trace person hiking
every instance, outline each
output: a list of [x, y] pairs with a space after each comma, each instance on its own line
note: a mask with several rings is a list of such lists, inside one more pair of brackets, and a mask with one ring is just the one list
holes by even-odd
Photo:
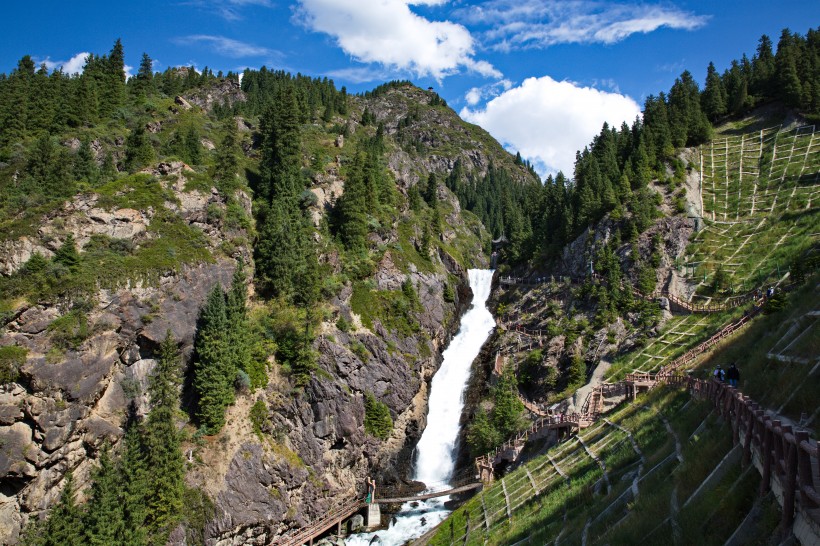
[[729, 368], [726, 372], [726, 377], [730, 385], [731, 386], [736, 388], [740, 377], [739, 371], [734, 363], [732, 363]]
[[713, 373], [714, 378], [722, 383], [725, 379], [725, 373], [721, 366], [717, 365]]

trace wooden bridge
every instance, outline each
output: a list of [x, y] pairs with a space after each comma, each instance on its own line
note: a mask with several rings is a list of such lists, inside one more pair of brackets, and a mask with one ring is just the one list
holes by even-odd
[[[402, 497], [382, 498], [377, 498], [371, 503], [367, 503], [359, 499], [351, 500], [338, 506], [319, 519], [313, 522], [308, 526], [277, 538], [271, 544], [279, 546], [294, 546], [313, 545], [313, 541], [336, 526], [336, 535], [342, 534], [342, 523], [363, 509], [370, 511], [371, 507], [375, 507], [375, 512], [377, 521], [380, 515], [379, 504], [399, 504], [407, 502], [424, 500], [472, 491], [484, 487], [484, 482], [478, 481], [469, 481], [443, 490]], [[367, 528], [373, 528], [379, 525], [379, 521], [367, 522]]]

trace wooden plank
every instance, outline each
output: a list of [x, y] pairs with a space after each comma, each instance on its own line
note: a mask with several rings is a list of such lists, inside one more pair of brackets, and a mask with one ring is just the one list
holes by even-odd
[[525, 467], [525, 470], [531, 484], [534, 490], [536, 495], [539, 495], [540, 493], [539, 489], [538, 489], [534, 480], [528, 468]]
[[484, 495], [484, 494], [483, 490], [480, 496], [484, 517], [485, 527], [488, 532], [490, 528], [490, 522], [488, 516]]
[[511, 519], [512, 517], [510, 505], [509, 497], [505, 483], [505, 479], [503, 477], [502, 479], [502, 487], [505, 498], [507, 515], [508, 519]]

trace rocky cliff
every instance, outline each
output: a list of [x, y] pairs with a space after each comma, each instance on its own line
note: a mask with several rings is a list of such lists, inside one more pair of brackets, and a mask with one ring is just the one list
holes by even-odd
[[207, 260], [197, 263], [181, 263], [173, 270], [155, 270], [149, 275], [119, 278], [116, 283], [101, 283], [91, 296], [20, 301], [0, 330], [0, 346], [16, 346], [26, 351], [16, 382], [4, 385], [0, 394], [0, 469], [3, 485], [0, 503], [0, 542], [12, 543], [29, 517], [43, 512], [58, 498], [65, 472], [73, 470], [79, 484], [87, 484], [102, 444], [118, 445], [128, 405], [133, 399], [138, 413], [145, 412], [145, 393], [158, 345], [169, 329], [186, 356], [190, 356], [200, 305], [216, 283], [229, 284], [237, 259], [248, 260], [248, 248], [236, 248], [236, 256], [227, 256], [219, 250], [223, 241], [238, 234], [206, 212], [225, 208], [225, 199], [215, 191], [185, 190], [185, 164], [162, 164], [147, 174], [150, 183], [169, 192], [160, 206], [140, 209], [119, 206], [95, 192], [78, 195], [44, 218], [35, 234], [5, 243], [5, 252], [0, 258], [4, 271], [15, 271], [36, 252], [51, 256], [71, 234], [80, 251], [90, 252], [100, 240], [121, 241], [136, 249], [162, 235], [151, 229], [166, 214], [174, 214], [182, 225], [202, 234]]
[[[240, 394], [228, 411], [226, 427], [216, 436], [201, 436], [180, 412], [189, 485], [201, 488], [213, 500], [214, 511], [204, 530], [208, 544], [266, 543], [274, 536], [305, 525], [338, 503], [360, 495], [364, 476], [374, 473], [382, 487], [405, 487], [412, 460], [412, 449], [424, 428], [429, 382], [470, 298], [466, 267], [486, 267], [489, 238], [481, 224], [442, 183], [436, 190], [442, 230], [426, 243], [421, 217], [410, 209], [407, 192], [434, 172], [442, 180], [460, 158], [466, 172], [482, 177], [492, 164], [509, 170], [517, 181], [532, 176], [483, 131], [462, 121], [432, 93], [404, 84], [371, 96], [350, 98], [349, 113], [326, 124], [344, 128], [348, 140], [314, 124], [305, 127], [304, 164], [316, 166], [324, 156], [329, 161], [311, 173], [312, 213], [323, 270], [339, 281], [319, 307], [319, 324], [313, 345], [318, 365], [306, 385], [298, 385], [270, 354], [267, 387]], [[83, 282], [76, 292], [47, 285], [15, 300], [1, 315], [0, 347], [15, 347], [14, 381], [3, 386], [0, 395], [0, 543], [14, 543], [27, 520], [45, 513], [58, 497], [67, 471], [73, 471], [82, 498], [103, 445], [118, 446], [128, 412], [143, 414], [147, 409], [146, 388], [160, 342], [170, 328], [189, 368], [199, 309], [214, 285], [227, 286], [239, 261], [252, 271], [253, 206], [246, 187], [228, 196], [211, 186], [202, 168], [195, 170], [178, 161], [167, 160], [93, 190], [85, 190], [39, 217], [39, 225], [26, 226], [0, 241], [0, 272], [11, 280], [27, 278], [32, 260], [52, 258], [71, 237], [93, 268], [73, 275]], [[369, 233], [371, 271], [357, 281], [346, 278], [347, 266], [326, 226], [335, 202], [344, 193], [345, 169], [356, 137], [375, 133], [379, 123], [386, 136], [385, 162], [400, 199], [391, 223]], [[216, 105], [245, 101], [243, 93], [234, 83], [224, 83], [178, 97], [148, 125], [161, 140], [183, 115], [195, 120]], [[381, 438], [365, 432], [365, 397], [370, 396], [388, 408], [394, 427]], [[238, 118], [246, 164], [253, 170], [259, 155], [258, 121]], [[108, 143], [117, 157], [124, 157], [122, 138]], [[262, 311], [277, 303], [253, 299], [251, 307]], [[171, 542], [184, 543], [184, 529], [173, 532]], [[183, 407], [190, 407], [190, 385], [183, 390]], [[363, 124], [365, 110], [376, 120]], [[218, 140], [206, 133], [202, 141]]]

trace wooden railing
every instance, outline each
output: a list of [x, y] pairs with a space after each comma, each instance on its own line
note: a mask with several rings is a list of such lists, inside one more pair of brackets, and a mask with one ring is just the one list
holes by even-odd
[[[604, 397], [617, 389], [623, 389], [624, 393], [630, 384], [643, 383], [650, 387], [661, 381], [667, 381], [681, 368], [747, 324], [761, 309], [763, 305], [755, 305], [752, 310], [739, 319], [723, 327], [717, 333], [663, 367], [655, 374], [644, 372], [634, 372], [627, 375], [624, 382], [595, 386], [587, 396], [580, 412], [567, 415], [549, 415], [538, 419], [527, 429], [516, 434], [494, 450], [475, 459], [475, 465], [480, 474], [489, 468], [492, 473], [492, 467], [499, 462], [500, 455], [511, 449], [520, 449], [530, 435], [545, 428], [557, 428], [561, 426], [584, 428], [595, 422], [602, 411]], [[540, 331], [531, 331], [518, 326], [515, 331], [531, 336], [540, 335]], [[499, 369], [500, 352], [496, 355], [495, 368]]]
[[682, 375], [670, 375], [663, 380], [666, 384], [688, 388], [694, 395], [711, 400], [721, 414], [731, 425], [734, 444], [743, 446], [742, 462], [744, 466], [755, 460], [762, 476], [760, 494], [766, 494], [775, 482], [782, 490], [782, 526], [789, 529], [794, 522], [795, 512], [798, 507], [808, 517], [820, 526], [820, 453], [817, 441], [810, 439], [808, 431], [796, 429], [777, 415], [767, 414], [763, 407], [731, 386], [713, 379], [705, 381]]
[[301, 546], [311, 541], [335, 525], [339, 525], [343, 521], [359, 511], [366, 504], [360, 500], [354, 500], [337, 507], [326, 514], [321, 518], [308, 526], [277, 538], [271, 544], [279, 546]]

